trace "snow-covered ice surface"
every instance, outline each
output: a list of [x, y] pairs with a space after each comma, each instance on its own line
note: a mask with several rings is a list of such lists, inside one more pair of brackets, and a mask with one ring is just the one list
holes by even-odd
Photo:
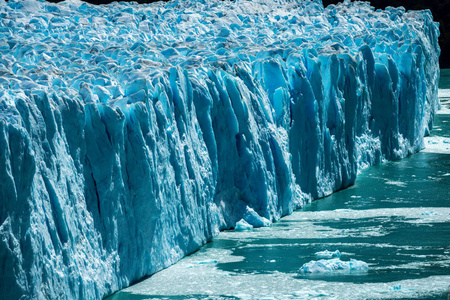
[[233, 228], [241, 218], [256, 226], [267, 225], [309, 201], [350, 185], [361, 168], [387, 160], [401, 158], [424, 148], [423, 136], [428, 132], [437, 106], [438, 58], [438, 29], [429, 11], [406, 11], [402, 8], [388, 8], [384, 11], [375, 11], [367, 3], [347, 2], [324, 9], [320, 1], [255, 0], [251, 1], [175, 1], [142, 5], [134, 3], [115, 3], [105, 6], [94, 6], [75, 0], [54, 4], [32, 1], [0, 1], [0, 253], [1, 295], [7, 298], [100, 298], [172, 264], [208, 241], [222, 229]]

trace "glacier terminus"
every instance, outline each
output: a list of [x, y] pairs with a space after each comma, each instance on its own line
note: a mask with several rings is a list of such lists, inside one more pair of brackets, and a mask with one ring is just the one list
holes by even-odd
[[366, 2], [345, 2], [325, 8], [320, 0], [238, 0], [234, 1], [176, 0], [143, 4], [119, 2], [96, 6], [76, 0], [67, 0], [58, 4], [36, 1], [0, 1], [0, 295], [6, 299], [96, 299], [104, 297], [174, 263], [212, 239], [219, 231], [237, 227], [241, 230], [267, 226], [311, 201], [352, 185], [360, 169], [389, 160], [397, 160], [423, 149], [425, 135], [429, 134], [438, 105], [439, 55], [439, 29], [429, 11], [406, 11], [401, 7], [376, 10]]

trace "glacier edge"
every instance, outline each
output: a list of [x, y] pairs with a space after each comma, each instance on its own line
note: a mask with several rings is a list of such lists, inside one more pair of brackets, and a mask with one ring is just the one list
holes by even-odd
[[439, 74], [439, 31], [429, 11], [406, 12], [402, 7], [376, 11], [366, 3], [346, 2], [324, 8], [320, 1], [261, 0], [257, 1], [174, 1], [144, 5], [120, 3], [97, 7], [77, 1], [67, 1], [57, 4], [29, 1], [0, 1], [1, 26], [0, 59], [0, 268], [1, 279], [0, 294], [6, 298], [71, 298], [83, 299], [102, 298], [177, 261], [206, 243], [221, 230], [233, 228], [242, 218], [251, 226], [262, 226], [275, 221], [310, 201], [351, 185], [360, 169], [387, 160], [399, 159], [423, 149], [423, 138], [431, 128], [434, 113], [438, 108], [437, 85]]

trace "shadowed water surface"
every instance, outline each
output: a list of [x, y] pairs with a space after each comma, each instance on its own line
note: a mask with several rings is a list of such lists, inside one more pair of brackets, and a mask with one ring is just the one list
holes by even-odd
[[450, 69], [441, 69], [440, 72], [439, 88], [442, 89], [450, 89]]

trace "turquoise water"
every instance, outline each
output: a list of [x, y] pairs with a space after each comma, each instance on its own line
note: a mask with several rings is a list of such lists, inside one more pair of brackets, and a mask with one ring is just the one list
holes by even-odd
[[450, 69], [441, 69], [440, 71], [440, 75], [439, 88], [442, 89], [450, 89]]
[[[114, 295], [111, 299], [307, 299], [315, 298], [360, 299], [447, 299], [450, 287], [450, 152], [422, 152], [396, 162], [389, 162], [363, 170], [352, 187], [318, 200], [267, 228], [261, 228], [246, 232], [226, 231], [191, 256], [141, 282]], [[354, 259], [366, 262], [369, 266], [368, 272], [336, 272], [312, 275], [301, 275], [298, 271], [303, 264], [317, 259], [314, 253], [325, 250], [339, 250], [343, 261]], [[436, 114], [435, 125], [430, 138], [444, 140], [450, 136], [450, 114]], [[441, 74], [441, 84], [450, 84], [450, 73], [445, 70]]]
[[430, 134], [430, 136], [434, 137], [436, 136], [450, 138], [450, 115], [446, 114], [437, 114], [435, 117], [435, 123], [433, 127], [433, 129]]

